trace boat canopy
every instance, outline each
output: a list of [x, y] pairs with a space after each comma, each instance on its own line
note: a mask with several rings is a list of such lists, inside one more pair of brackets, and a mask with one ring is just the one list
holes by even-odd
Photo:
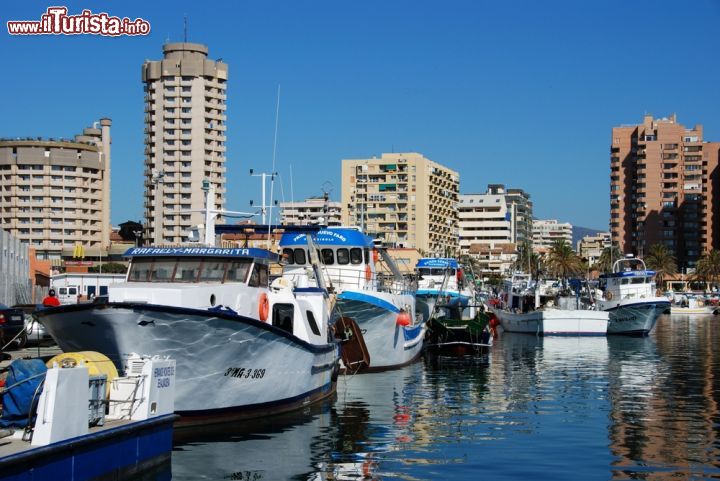
[[603, 279], [612, 278], [631, 277], [646, 276], [655, 276], [656, 272], [652, 270], [635, 270], [633, 271], [626, 271], [610, 273], [606, 273], [599, 276], [599, 278]]
[[203, 257], [244, 258], [252, 258], [267, 259], [273, 262], [278, 261], [279, 255], [264, 249], [254, 248], [233, 248], [211, 247], [134, 247], [127, 250], [124, 254], [125, 257]]
[[428, 267], [433, 268], [458, 268], [458, 263], [456, 259], [448, 258], [422, 258], [417, 261], [416, 268]]
[[[314, 242], [319, 245], [330, 246], [374, 247], [373, 239], [355, 228], [328, 228], [321, 230], [314, 235]], [[300, 246], [307, 245], [306, 233], [284, 233], [280, 241], [280, 246]]]

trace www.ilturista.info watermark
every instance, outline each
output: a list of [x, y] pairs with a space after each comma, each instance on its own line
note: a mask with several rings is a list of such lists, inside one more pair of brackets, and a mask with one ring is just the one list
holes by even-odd
[[60, 6], [49, 7], [39, 21], [7, 21], [8, 33], [12, 35], [71, 35], [88, 34], [108, 36], [122, 36], [149, 35], [151, 28], [149, 22], [141, 18], [133, 20], [108, 15], [107, 13], [93, 13], [85, 8], [80, 15], [67, 15], [68, 7]]

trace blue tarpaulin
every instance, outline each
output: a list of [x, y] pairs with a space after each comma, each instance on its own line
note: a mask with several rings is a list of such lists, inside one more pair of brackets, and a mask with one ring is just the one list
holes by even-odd
[[36, 397], [35, 402], [37, 402], [39, 395], [36, 391], [38, 387], [44, 380], [47, 369], [42, 360], [37, 359], [25, 360], [19, 359], [14, 361], [9, 365], [6, 380], [5, 391], [2, 396], [2, 415], [0, 419], [0, 427], [23, 427], [27, 425], [29, 412], [32, 408], [33, 398]]

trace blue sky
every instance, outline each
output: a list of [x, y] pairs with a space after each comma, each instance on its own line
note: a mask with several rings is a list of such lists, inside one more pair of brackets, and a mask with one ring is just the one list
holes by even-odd
[[[282, 88], [276, 165], [284, 184], [275, 186], [278, 200], [290, 200], [290, 171], [292, 166], [294, 199], [320, 194], [326, 180], [333, 184], [332, 198], [340, 199], [340, 159], [367, 157], [385, 152], [416, 151], [461, 173], [461, 193], [482, 192], [488, 183], [504, 183], [530, 192], [537, 218], [555, 218], [587, 227], [607, 229], [609, 206], [609, 145], [612, 126], [640, 122], [645, 112], [661, 117], [677, 113], [680, 124], [705, 126], [705, 140], [720, 141], [720, 101], [717, 23], [720, 18], [719, 1], [469, 1], [379, 0], [353, 1], [240, 1], [232, 2], [2, 2], [0, 49], [3, 54], [0, 137], [70, 137], [101, 116], [113, 119], [112, 223], [143, 217], [143, 95], [139, 69], [145, 59], [161, 59], [163, 42], [183, 40], [183, 15], [189, 16], [188, 40], [209, 45], [211, 57], [228, 62], [228, 209], [247, 210], [250, 199], [260, 201], [260, 183], [247, 170], [271, 171], [277, 86]], [[46, 36], [8, 36], [6, 20], [37, 20], [49, 5], [67, 5], [72, 15], [83, 9], [150, 21], [153, 30], [148, 37]]]

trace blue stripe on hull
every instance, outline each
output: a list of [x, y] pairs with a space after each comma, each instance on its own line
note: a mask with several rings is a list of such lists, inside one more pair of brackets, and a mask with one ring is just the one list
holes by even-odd
[[338, 299], [362, 302], [396, 313], [400, 313], [400, 309], [391, 303], [377, 297], [358, 292], [346, 291], [338, 295]]

